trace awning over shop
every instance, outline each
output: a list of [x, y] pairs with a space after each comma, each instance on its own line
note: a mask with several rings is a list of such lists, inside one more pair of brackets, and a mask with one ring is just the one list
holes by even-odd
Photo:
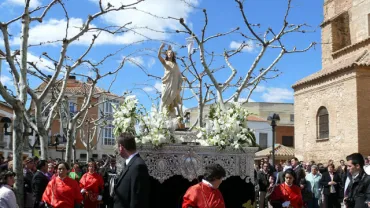
[[[294, 152], [295, 152], [294, 148], [285, 146], [280, 144], [276, 144], [275, 147], [275, 160], [284, 160], [291, 159], [293, 156], [294, 158]], [[259, 160], [263, 158], [271, 158], [272, 154], [272, 147], [270, 147], [255, 153], [255, 160]]]

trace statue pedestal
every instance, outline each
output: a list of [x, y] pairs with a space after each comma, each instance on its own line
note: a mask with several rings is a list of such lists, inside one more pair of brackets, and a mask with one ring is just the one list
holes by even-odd
[[[156, 179], [161, 183], [173, 176], [179, 175], [190, 181], [194, 180], [199, 176], [203, 174], [204, 168], [206, 165], [216, 163], [220, 164], [226, 171], [226, 178], [233, 176], [239, 176], [243, 179], [249, 176], [253, 182], [254, 170], [254, 155], [258, 148], [254, 147], [244, 148], [240, 150], [236, 150], [232, 148], [228, 148], [221, 150], [217, 147], [193, 145], [169, 144], [158, 148], [156, 148], [150, 145], [145, 145], [138, 149], [139, 154], [145, 161], [148, 167], [149, 173], [152, 177]], [[178, 136], [182, 135], [184, 137], [191, 134], [178, 134]], [[118, 160], [117, 163], [124, 162]]]
[[176, 143], [183, 144], [193, 144], [195, 145], [197, 139], [197, 134], [196, 132], [186, 131], [175, 131], [173, 135], [175, 139]]

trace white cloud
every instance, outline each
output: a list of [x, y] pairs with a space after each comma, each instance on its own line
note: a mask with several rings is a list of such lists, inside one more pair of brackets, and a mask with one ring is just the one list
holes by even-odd
[[258, 85], [254, 91], [255, 92], [263, 92], [267, 89], [265, 88], [267, 87]]
[[3, 85], [7, 85], [10, 84], [10, 83], [12, 79], [11, 78], [7, 76], [1, 75], [0, 77], [0, 81]]
[[[33, 62], [41, 71], [48, 72], [56, 72], [53, 70], [55, 67], [52, 61], [48, 60], [47, 59], [38, 57], [30, 53], [28, 53], [27, 57], [27, 61], [29, 62]], [[31, 69], [32, 70], [33, 70], [32, 66]]]
[[144, 91], [150, 93], [157, 92], [155, 91], [161, 92], [162, 87], [162, 83], [158, 81], [154, 84], [154, 85], [153, 87], [147, 86], [143, 88]]
[[[99, 25], [100, 27], [111, 26], [121, 26], [125, 25], [129, 22], [133, 23], [127, 27], [129, 28], [146, 27], [154, 30], [163, 31], [167, 29], [175, 30], [180, 28], [180, 25], [177, 20], [156, 18], [143, 12], [128, 9], [121, 11], [108, 13], [101, 17], [105, 25]], [[167, 17], [169, 16], [178, 18], [182, 17], [186, 21], [193, 9], [182, 2], [178, 0], [147, 0], [136, 5], [136, 8], [143, 11], [147, 11], [161, 17]], [[29, 44], [38, 44], [44, 42], [62, 40], [65, 36], [65, 32], [67, 23], [65, 19], [49, 19], [49, 20], [30, 28]], [[145, 37], [162, 40], [169, 38], [170, 35], [166, 33], [161, 33], [146, 29], [136, 29], [135, 32], [131, 31], [118, 35], [114, 35], [104, 32], [101, 33], [95, 43], [96, 45], [109, 44], [115, 45], [120, 44], [127, 44], [146, 39]], [[80, 18], [75, 18], [71, 17], [69, 23], [68, 38], [72, 37], [78, 33], [84, 22], [84, 20]], [[74, 44], [85, 45], [89, 45], [96, 31], [92, 31], [79, 38], [79, 40], [74, 42]], [[103, 0], [103, 5], [107, 5], [108, 1], [111, 5], [119, 7], [123, 4], [125, 5], [133, 3], [137, 0]], [[12, 44], [20, 44], [20, 34], [12, 39]], [[14, 3], [24, 4], [24, 0], [6, 0]], [[186, 0], [193, 5], [198, 5], [198, 0]], [[37, 5], [40, 1], [32, 0], [32, 4]], [[92, 24], [89, 28], [96, 28], [97, 26]], [[97, 4], [98, 0], [89, 0]], [[57, 45], [61, 43], [59, 42], [51, 45]]]
[[147, 65], [148, 65], [148, 68], [152, 68], [156, 62], [154, 58], [150, 58]]
[[[67, 22], [65, 19], [51, 19], [42, 23], [30, 28], [29, 44], [38, 44], [43, 43], [49, 41], [56, 41], [64, 39], [65, 35], [66, 28]], [[125, 44], [133, 41], [125, 40], [124, 41], [123, 36], [115, 36], [106, 32], [102, 32], [99, 36], [94, 45], [109, 44]], [[79, 18], [71, 18], [69, 23], [68, 38], [72, 37], [79, 33], [84, 21]], [[95, 30], [87, 33], [74, 42], [74, 44], [83, 45], [90, 45], [94, 34], [98, 34]], [[12, 40], [12, 44], [20, 44], [21, 37], [19, 35]], [[62, 42], [60, 42], [48, 44], [56, 46]], [[91, 25], [90, 28], [95, 28], [95, 25]]]
[[[181, 28], [181, 25], [176, 20], [168, 19], [156, 18], [143, 12], [140, 12], [136, 10], [126, 10], [118, 12], [108, 13], [101, 18], [109, 25], [124, 25], [131, 21], [133, 23], [129, 27], [147, 27], [156, 30], [163, 31], [167, 29], [175, 30]], [[163, 17], [169, 17], [182, 18], [186, 21], [193, 9], [185, 4], [181, 1], [177, 0], [147, 0], [134, 6], [139, 10], [146, 11], [158, 16]], [[139, 29], [135, 31], [153, 39], [164, 39], [169, 38], [169, 34], [160, 33], [145, 29]], [[134, 42], [139, 40], [146, 39], [140, 35], [133, 32], [128, 32], [122, 35], [122, 40]], [[123, 4], [125, 5], [136, 2], [137, 0], [103, 0], [103, 5], [107, 5], [108, 1], [112, 5], [118, 7]], [[199, 0], [187, 0], [187, 2], [195, 6], [199, 4]], [[98, 4], [99, 0], [90, 0]]]
[[264, 100], [262, 101], [271, 102], [281, 102], [292, 101], [293, 99], [294, 94], [292, 90], [287, 88], [266, 88], [261, 97]]
[[[250, 41], [247, 41], [246, 45], [243, 49], [242, 51], [245, 52], [253, 52], [255, 50], [256, 46], [253, 42], [254, 41], [248, 40]], [[237, 50], [242, 44], [242, 42], [233, 41], [231, 42], [229, 47], [232, 49]]]
[[[24, 7], [25, 5], [25, 0], [5, 0], [7, 1], [3, 2], [11, 5], [22, 6]], [[30, 3], [30, 8], [35, 8], [41, 5], [41, 1], [39, 0], [31, 0]]]
[[155, 89], [152, 87], [144, 87], [143, 89], [144, 91], [149, 93], [154, 91]]
[[162, 83], [158, 81], [157, 81], [154, 86], [154, 88], [158, 90], [160, 93], [162, 90]]
[[142, 57], [131, 57], [127, 58], [128, 62], [131, 66], [135, 66], [139, 65], [140, 66], [144, 66], [144, 61]]

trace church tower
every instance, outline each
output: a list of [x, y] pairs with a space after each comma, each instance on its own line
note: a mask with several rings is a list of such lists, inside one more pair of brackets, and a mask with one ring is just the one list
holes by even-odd
[[337, 163], [351, 153], [359, 152], [366, 156], [370, 154], [370, 0], [324, 0], [324, 19], [321, 25], [322, 33], [322, 69], [315, 73], [299, 81], [293, 85], [295, 101], [295, 140], [296, 156], [303, 161], [313, 160], [326, 163], [331, 158]]

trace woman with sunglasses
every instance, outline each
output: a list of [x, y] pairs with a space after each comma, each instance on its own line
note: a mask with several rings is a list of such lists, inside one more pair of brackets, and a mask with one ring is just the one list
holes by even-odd
[[270, 197], [270, 204], [274, 207], [281, 207], [298, 208], [302, 208], [303, 206], [302, 194], [301, 193], [300, 187], [299, 187], [293, 183], [296, 179], [296, 175], [295, 173], [292, 169], [288, 169], [284, 172], [283, 177], [285, 180], [285, 182], [275, 187]]
[[99, 203], [102, 199], [102, 192], [104, 188], [104, 181], [101, 175], [96, 172], [97, 168], [96, 162], [92, 161], [91, 160], [88, 164], [88, 172], [84, 174], [80, 180], [81, 193], [84, 195], [84, 208], [97, 208], [99, 205]]

